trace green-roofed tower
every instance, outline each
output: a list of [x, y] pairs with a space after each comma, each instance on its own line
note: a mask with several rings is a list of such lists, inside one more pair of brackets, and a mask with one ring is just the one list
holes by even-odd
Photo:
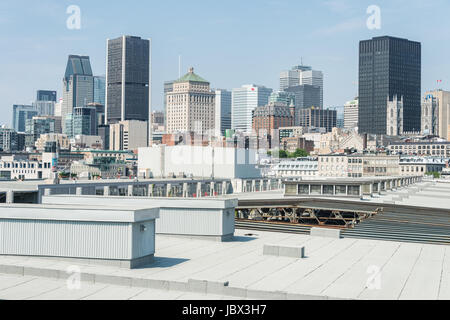
[[215, 112], [215, 93], [210, 90], [210, 83], [201, 77], [194, 73], [194, 69], [191, 66], [188, 73], [174, 82], [172, 91], [165, 93], [166, 101], [166, 129], [167, 133], [187, 132], [195, 132], [201, 134], [208, 134], [213, 132], [215, 124], [214, 120]]
[[198, 82], [209, 83], [209, 82], [201, 77], [194, 73], [194, 69], [191, 67], [190, 69], [189, 67], [189, 72], [177, 80], [176, 79], [175, 83], [190, 82]]

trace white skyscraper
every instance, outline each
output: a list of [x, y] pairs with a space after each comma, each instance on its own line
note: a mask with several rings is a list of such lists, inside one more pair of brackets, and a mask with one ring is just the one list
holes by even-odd
[[344, 107], [344, 128], [349, 129], [353, 129], [358, 127], [358, 98], [353, 99], [355, 100], [349, 101], [347, 102]]
[[240, 88], [236, 88], [232, 90], [232, 129], [239, 130], [243, 132], [252, 132], [252, 111], [257, 107], [267, 105], [269, 101], [269, 98], [273, 90], [262, 86], [255, 85], [249, 84], [251, 85], [244, 85]]

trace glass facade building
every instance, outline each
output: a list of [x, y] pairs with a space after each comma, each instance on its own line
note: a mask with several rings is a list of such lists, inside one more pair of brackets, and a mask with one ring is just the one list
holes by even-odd
[[38, 90], [37, 93], [36, 101], [51, 101], [56, 102], [57, 94], [57, 92], [55, 91], [43, 90]]
[[222, 89], [216, 89], [215, 92], [216, 95], [215, 100], [215, 124], [216, 136], [224, 136], [227, 129], [231, 129], [232, 100], [232, 92]]
[[12, 125], [13, 129], [17, 131], [18, 132], [25, 132], [26, 126], [26, 120], [31, 119], [35, 116], [39, 115], [37, 110], [34, 106], [26, 105], [13, 105], [13, 114]]
[[94, 84], [94, 103], [100, 104], [104, 106], [105, 104], [105, 96], [106, 78], [103, 76], [94, 76], [93, 82]]
[[387, 101], [395, 96], [402, 97], [404, 105], [403, 130], [407, 132], [420, 131], [421, 123], [421, 43], [393, 37], [383, 36], [361, 41], [359, 47], [359, 133], [387, 134]]
[[66, 115], [72, 113], [74, 108], [85, 106], [89, 103], [93, 102], [94, 94], [94, 82], [89, 56], [84, 56], [70, 55], [68, 61], [63, 82], [63, 100], [61, 108], [61, 116], [63, 120], [63, 132], [67, 134], [66, 130], [65, 121]]

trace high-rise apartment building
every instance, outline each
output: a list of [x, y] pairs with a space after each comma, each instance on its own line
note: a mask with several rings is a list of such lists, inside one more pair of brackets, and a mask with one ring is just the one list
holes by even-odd
[[383, 36], [361, 41], [359, 45], [359, 133], [388, 134], [387, 121], [387, 101], [395, 95], [403, 98], [403, 128], [405, 132], [419, 131], [421, 124], [420, 118], [421, 110], [421, 43], [388, 36]]
[[107, 60], [106, 89], [106, 119], [107, 123], [113, 123], [128, 120], [150, 121], [149, 116], [151, 112], [151, 86], [150, 82], [151, 62], [151, 41], [134, 36], [123, 36], [118, 38], [107, 41]]
[[167, 115], [166, 129], [167, 133], [184, 132], [195, 132], [201, 134], [214, 134], [215, 118], [215, 92], [211, 91], [209, 82], [194, 73], [194, 69], [190, 68], [188, 73], [173, 83], [173, 90], [166, 93], [166, 117]]
[[358, 98], [354, 98], [356, 99], [347, 102], [344, 106], [344, 128], [347, 129], [354, 129], [358, 127], [358, 121], [359, 105]]
[[249, 85], [244, 85], [240, 88], [236, 88], [232, 90], [232, 129], [250, 133], [252, 130], [252, 113], [257, 107], [267, 105], [269, 101], [269, 98], [273, 90], [272, 89], [261, 86], [251, 84]]
[[423, 97], [421, 107], [421, 133], [425, 135], [432, 135], [439, 136], [439, 106], [438, 99], [432, 94], [428, 94]]
[[18, 132], [25, 132], [26, 126], [26, 120], [31, 119], [35, 116], [37, 116], [38, 112], [34, 106], [26, 105], [13, 105], [13, 114], [12, 125], [13, 129], [17, 131]]
[[442, 139], [450, 140], [450, 91], [438, 90], [433, 91], [425, 92], [425, 96], [431, 95], [437, 99], [438, 109], [437, 114], [438, 112], [438, 133], [439, 137], [444, 138]]
[[61, 112], [63, 131], [65, 134], [66, 126], [66, 116], [72, 113], [74, 108], [86, 106], [89, 103], [93, 102], [94, 94], [93, 76], [90, 61], [88, 56], [69, 55], [65, 75], [63, 81], [63, 100], [61, 108]]
[[224, 136], [227, 129], [231, 129], [232, 97], [232, 92], [222, 89], [216, 89], [215, 92], [215, 136]]

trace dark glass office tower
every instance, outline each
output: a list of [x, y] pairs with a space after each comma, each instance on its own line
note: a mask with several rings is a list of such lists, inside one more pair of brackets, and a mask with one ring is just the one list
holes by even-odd
[[361, 41], [359, 47], [359, 133], [386, 134], [386, 120], [387, 100], [395, 95], [399, 97], [403, 96], [404, 103], [403, 131], [420, 131], [421, 121], [421, 43], [393, 37], [383, 36]]
[[56, 95], [57, 95], [56, 91], [40, 90], [38, 90], [37, 93], [37, 97], [36, 101], [51, 101], [56, 102]]
[[138, 120], [149, 121], [150, 105], [150, 40], [142, 39], [140, 37], [128, 36], [121, 36], [123, 37], [107, 41], [107, 64], [106, 87], [106, 116], [108, 124], [126, 120]]

